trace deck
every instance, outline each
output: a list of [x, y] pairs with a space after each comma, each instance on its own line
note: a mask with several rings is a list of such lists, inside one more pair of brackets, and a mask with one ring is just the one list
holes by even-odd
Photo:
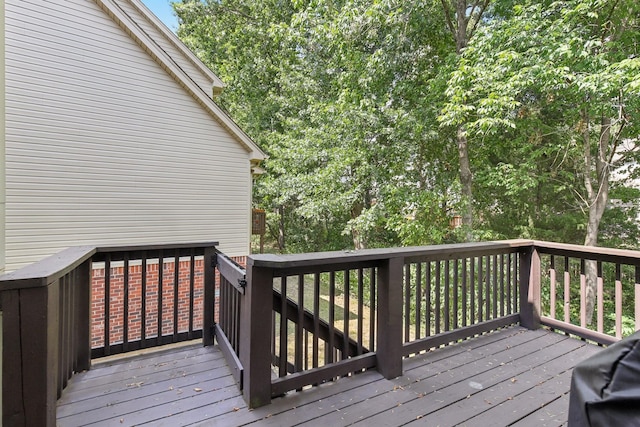
[[219, 426], [260, 425], [286, 426], [301, 425], [333, 426], [366, 423], [370, 425], [483, 425], [554, 426], [566, 424], [571, 371], [575, 364], [598, 351], [600, 347], [547, 330], [530, 331], [520, 327], [510, 327], [404, 360], [404, 375], [393, 380], [387, 380], [374, 370], [273, 400], [273, 404], [253, 410], [248, 410], [218, 348], [194, 345], [95, 364], [91, 370], [73, 377], [58, 403], [58, 425], [62, 427], [89, 425]]

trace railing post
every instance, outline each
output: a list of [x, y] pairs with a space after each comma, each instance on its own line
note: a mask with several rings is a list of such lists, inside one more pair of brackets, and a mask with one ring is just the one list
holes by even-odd
[[541, 267], [540, 256], [535, 246], [531, 246], [528, 251], [521, 253], [520, 262], [520, 282], [519, 286], [520, 306], [520, 322], [522, 326], [531, 329], [536, 329], [540, 327], [541, 299]]
[[59, 319], [58, 315], [59, 291], [59, 280], [55, 281], [47, 286], [12, 290], [1, 292], [3, 315], [3, 364], [2, 369], [3, 411], [2, 420], [4, 426], [56, 426], [56, 416], [58, 353], [58, 337]]
[[75, 328], [77, 346], [75, 358], [74, 369], [77, 372], [90, 369], [91, 361], [91, 289], [92, 285], [91, 280], [91, 260], [87, 260], [77, 268], [77, 281], [75, 285], [77, 288], [77, 294], [76, 317], [79, 321]]
[[3, 419], [3, 398], [4, 400], [3, 391], [2, 377], [3, 373], [2, 363], [4, 350], [3, 349], [3, 324], [2, 301], [2, 296], [0, 291], [0, 425], [2, 424], [1, 422]]
[[376, 362], [378, 371], [388, 380], [402, 375], [402, 284], [404, 260], [400, 257], [385, 259], [378, 268], [378, 288], [377, 305], [378, 305]]
[[254, 261], [250, 256], [247, 261], [247, 284], [244, 295], [241, 299], [240, 342], [239, 347], [239, 358], [243, 368], [243, 396], [249, 407], [254, 408], [271, 403], [271, 336], [273, 300], [273, 270], [254, 266]]
[[202, 332], [203, 346], [209, 346], [214, 345], [215, 309], [215, 304], [216, 300], [215, 295], [215, 273], [216, 251], [215, 247], [209, 247], [204, 250], [203, 270], [204, 276], [204, 307]]

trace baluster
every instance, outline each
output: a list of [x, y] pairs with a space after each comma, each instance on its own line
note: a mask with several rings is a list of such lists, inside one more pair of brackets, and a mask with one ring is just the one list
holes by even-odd
[[[357, 331], [357, 355], [363, 354], [363, 328], [364, 306], [364, 275], [363, 268], [358, 268], [358, 308]], [[373, 318], [369, 320], [373, 323]]]
[[444, 276], [445, 282], [444, 286], [445, 288], [445, 293], [444, 298], [445, 296], [444, 309], [444, 330], [449, 332], [450, 328], [450, 318], [451, 314], [450, 299], [450, 261], [447, 259], [445, 262], [445, 278]]
[[411, 275], [410, 273], [411, 265], [407, 263], [404, 267], [404, 332], [404, 341], [409, 343], [410, 339], [410, 334], [411, 312]]
[[467, 285], [467, 260], [465, 257], [462, 261], [462, 327], [466, 327], [468, 323], [467, 320], [467, 312], [468, 308], [467, 305], [468, 300]]
[[319, 366], [319, 350], [320, 318], [320, 273], [315, 273], [314, 276], [314, 308], [313, 306], [314, 318], [313, 320], [314, 324], [313, 341], [312, 366], [315, 368]]
[[621, 339], [622, 337], [622, 296], [621, 267], [620, 263], [616, 263], [615, 268], [615, 334], [616, 338]]
[[344, 284], [343, 301], [344, 305], [343, 310], [343, 343], [342, 360], [347, 359], [351, 356], [349, 349], [350, 348], [349, 335], [350, 304], [350, 270], [344, 270]]
[[556, 318], [556, 277], [555, 262], [555, 258], [552, 254], [550, 257], [550, 317], [554, 319]]

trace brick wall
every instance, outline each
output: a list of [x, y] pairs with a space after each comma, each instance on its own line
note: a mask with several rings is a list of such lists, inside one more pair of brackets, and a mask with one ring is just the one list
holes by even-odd
[[[111, 344], [122, 342], [124, 337], [125, 311], [125, 276], [124, 265], [111, 265], [109, 279], [110, 294], [108, 299], [105, 295], [105, 268], [94, 268], [92, 275], [91, 312], [91, 340], [92, 348], [104, 347], [105, 325], [105, 301], [109, 301], [109, 313], [110, 321], [109, 340]], [[142, 291], [142, 263], [128, 265], [128, 342], [141, 340], [143, 327], [146, 339], [158, 336], [159, 276], [159, 262], [146, 264], [146, 291], [144, 297]], [[177, 332], [187, 332], [190, 326], [191, 284], [191, 260], [180, 260], [178, 264], [177, 308], [178, 312]], [[175, 261], [172, 259], [163, 261], [162, 296], [162, 335], [171, 335], [174, 330], [174, 319]], [[194, 261], [193, 272], [193, 313], [192, 326], [193, 330], [202, 330], [203, 296], [203, 259]], [[242, 265], [246, 265], [246, 257], [234, 257], [235, 261]], [[215, 312], [217, 321], [218, 305], [218, 290], [216, 285]], [[142, 311], [143, 297], [146, 305], [145, 310], [146, 316], [144, 324]], [[220, 283], [216, 268], [216, 284]]]

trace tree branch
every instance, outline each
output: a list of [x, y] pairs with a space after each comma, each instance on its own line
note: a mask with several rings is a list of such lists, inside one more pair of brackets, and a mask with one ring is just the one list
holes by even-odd
[[608, 29], [608, 25], [607, 25], [611, 20], [614, 12], [618, 5], [619, 1], [620, 0], [616, 0], [613, 4], [609, 12], [609, 13], [603, 23], [602, 33], [601, 35], [601, 39], [600, 41], [604, 44], [607, 35]]
[[451, 16], [450, 11], [446, 2], [446, 0], [441, 0], [441, 1], [445, 15], [446, 22], [447, 26], [452, 34], [453, 34], [455, 39], [456, 33], [456, 29]]
[[217, 5], [216, 7], [223, 12], [226, 12], [240, 16], [252, 22], [256, 22], [258, 20], [244, 12], [228, 6]]
[[582, 119], [582, 127], [581, 132], [583, 141], [584, 179], [584, 183], [587, 194], [588, 206], [594, 200], [593, 189], [591, 179], [592, 170], [591, 167], [591, 151], [589, 133], [589, 116], [586, 107], [581, 111]]
[[[490, 3], [491, 0], [484, 0], [481, 5], [481, 8], [477, 15], [477, 19], [474, 20], [473, 25], [470, 31], [469, 32], [468, 39], [471, 39], [475, 33], [478, 27], [478, 25], [481, 19]], [[473, 6], [471, 15], [469, 16], [473, 16], [473, 13], [479, 2], [476, 2]]]

